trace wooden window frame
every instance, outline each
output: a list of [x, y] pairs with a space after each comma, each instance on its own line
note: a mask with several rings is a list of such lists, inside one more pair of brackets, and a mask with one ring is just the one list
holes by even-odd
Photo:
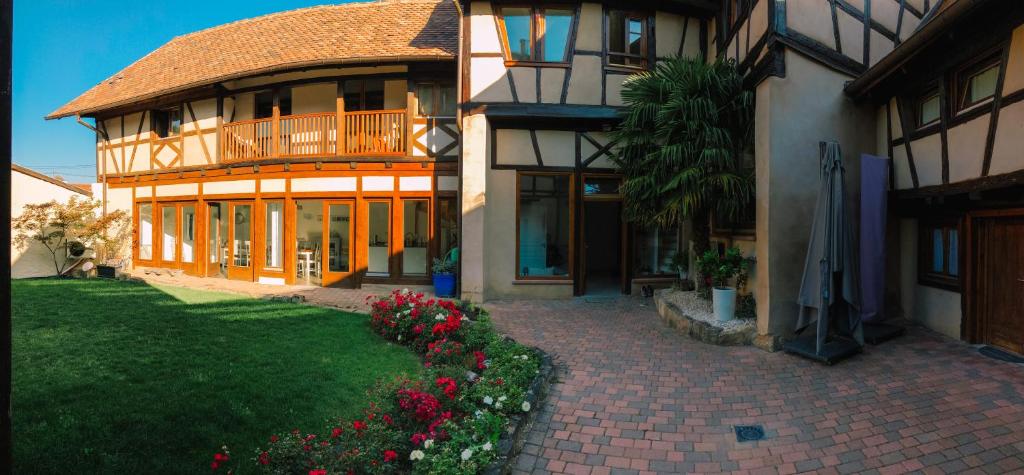
[[[441, 101], [441, 90], [446, 86], [451, 87], [454, 91], [455, 86], [453, 83], [442, 81], [417, 81], [415, 83], [417, 98], [417, 102], [416, 113], [417, 117], [456, 117], [456, 114], [448, 115], [440, 115]], [[433, 110], [424, 112], [421, 111], [422, 102], [418, 93], [421, 86], [429, 86], [431, 90], [431, 95]], [[453, 111], [457, 111], [458, 105], [456, 100]]]
[[[151, 120], [151, 132], [158, 138], [163, 139], [176, 138], [180, 136], [182, 132], [182, 128], [184, 124], [184, 120], [182, 112], [183, 108], [181, 104], [152, 110], [150, 114]], [[158, 130], [156, 116], [163, 115], [166, 119], [166, 130]], [[177, 114], [178, 128], [177, 132], [172, 132], [173, 114]]]
[[[605, 9], [605, 28], [607, 32], [611, 32], [611, 12], [616, 11], [624, 12], [627, 23], [624, 32], [626, 36], [625, 41], [628, 49], [628, 37], [629, 33], [628, 20], [639, 20], [641, 24], [641, 54], [637, 55], [623, 52], [612, 52], [610, 43], [611, 38], [607, 33], [604, 40], [605, 56], [604, 54], [605, 67], [611, 69], [618, 69], [626, 71], [641, 71], [649, 69], [651, 62], [649, 51], [650, 29], [652, 17], [651, 13], [645, 11], [609, 8]], [[612, 57], [637, 58], [642, 62], [640, 66], [612, 62]]]
[[[954, 115], [960, 114], [982, 104], [992, 101], [999, 91], [994, 89], [993, 94], [969, 103], [967, 98], [968, 86], [971, 79], [988, 70], [994, 68], [998, 71], [1003, 66], [1001, 50], [995, 50], [986, 53], [978, 60], [972, 61], [957, 68], [952, 75], [950, 89], [953, 93], [951, 102]], [[997, 80], [996, 89], [999, 86]]]
[[[543, 281], [566, 282], [574, 281], [576, 261], [575, 257], [576, 225], [576, 191], [575, 187], [576, 177], [574, 172], [529, 172], [516, 172], [515, 195], [515, 264], [514, 275], [516, 281]], [[563, 176], [568, 178], [569, 226], [568, 253], [567, 259], [568, 265], [568, 271], [566, 275], [554, 276], [521, 276], [520, 256], [521, 188], [521, 182], [523, 176]]]
[[[934, 218], [922, 219], [918, 221], [918, 284], [956, 292], [960, 292], [961, 277], [963, 273], [962, 258], [963, 242], [961, 227], [958, 219], [954, 217], [938, 217]], [[932, 271], [932, 231], [938, 229], [942, 230], [943, 238], [943, 272]], [[950, 231], [957, 231], [957, 260], [958, 275], [954, 276], [949, 274], [950, 252]]]
[[[942, 119], [943, 98], [938, 84], [932, 84], [921, 94], [912, 101], [914, 114], [913, 123], [916, 129], [921, 129], [939, 123]], [[939, 99], [939, 115], [933, 120], [926, 122], [921, 122], [922, 112], [924, 104], [933, 97]]]
[[[575, 37], [579, 16], [579, 10], [577, 5], [567, 4], [555, 4], [539, 6], [526, 3], [509, 3], [495, 6], [495, 18], [498, 24], [498, 30], [506, 66], [556, 67], [571, 68], [571, 57], [570, 53], [574, 47]], [[542, 39], [546, 28], [546, 12], [548, 10], [568, 10], [573, 12], [569, 34], [566, 41], [561, 61], [544, 61], [544, 56]], [[530, 34], [530, 60], [517, 60], [512, 58], [505, 22], [505, 17], [503, 10], [509, 8], [525, 8], [530, 10], [531, 23]]]

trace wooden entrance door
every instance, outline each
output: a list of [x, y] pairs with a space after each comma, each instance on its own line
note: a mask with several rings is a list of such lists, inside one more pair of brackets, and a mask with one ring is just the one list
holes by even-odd
[[206, 264], [206, 276], [211, 277], [215, 276], [226, 277], [226, 268], [228, 243], [226, 213], [226, 204], [218, 202], [207, 203], [206, 214], [206, 255], [204, 260]]
[[352, 200], [326, 200], [324, 204], [324, 215], [322, 236], [325, 236], [320, 266], [323, 270], [322, 285], [327, 286], [333, 285], [351, 287], [356, 286], [352, 278], [354, 264], [353, 260], [354, 222], [354, 204]]
[[226, 265], [228, 278], [239, 280], [252, 281], [254, 275], [253, 248], [253, 209], [252, 202], [233, 202], [228, 204], [228, 214], [221, 219], [228, 219], [228, 240]]
[[180, 269], [190, 274], [195, 274], [197, 258], [196, 251], [196, 202], [186, 202], [184, 203], [162, 203], [158, 205], [159, 227], [159, 267]]
[[978, 284], [978, 300], [983, 326], [983, 334], [985, 342], [1024, 354], [1024, 216], [980, 219], [977, 224], [977, 261], [979, 265], [977, 274]]

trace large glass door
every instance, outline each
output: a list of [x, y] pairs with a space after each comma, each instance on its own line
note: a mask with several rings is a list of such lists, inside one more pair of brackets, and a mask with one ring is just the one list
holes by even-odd
[[368, 209], [368, 249], [367, 276], [385, 277], [390, 275], [391, 237], [391, 217], [389, 201], [371, 201], [367, 203]]
[[324, 202], [325, 214], [323, 234], [326, 238], [325, 251], [322, 256], [321, 266], [325, 270], [322, 285], [355, 285], [349, 281], [352, 273], [352, 243], [354, 239], [353, 212], [353, 206], [351, 201], [341, 201], [331, 200]]
[[247, 202], [228, 203], [228, 231], [229, 241], [227, 261], [227, 274], [230, 279], [253, 281], [252, 242], [252, 204]]
[[216, 202], [207, 204], [207, 227], [206, 276], [227, 278], [226, 270], [228, 250], [227, 221], [225, 217], [227, 213], [227, 203]]

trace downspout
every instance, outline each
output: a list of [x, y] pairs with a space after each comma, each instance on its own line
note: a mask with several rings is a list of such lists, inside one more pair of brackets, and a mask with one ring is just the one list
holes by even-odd
[[460, 0], [452, 0], [458, 13], [457, 54], [456, 59], [457, 70], [456, 95], [457, 100], [456, 115], [456, 123], [459, 134], [459, 154], [457, 166], [457, 187], [456, 200], [458, 212], [457, 217], [458, 238], [456, 244], [459, 250], [455, 295], [461, 297], [462, 285], [461, 277], [464, 275], [463, 268], [463, 162], [462, 158], [465, 151], [465, 135], [462, 122], [463, 116], [462, 108], [463, 80], [463, 58], [464, 32], [464, 24], [466, 20]]
[[[100, 160], [101, 174], [100, 172], [102, 188], [102, 216], [106, 218], [107, 212], [107, 190], [106, 157], [104, 153]], [[76, 114], [76, 122], [93, 131], [104, 139], [104, 141], [109, 141], [109, 137], [104, 133], [94, 126], [87, 123], [88, 122], [83, 121], [80, 115]]]

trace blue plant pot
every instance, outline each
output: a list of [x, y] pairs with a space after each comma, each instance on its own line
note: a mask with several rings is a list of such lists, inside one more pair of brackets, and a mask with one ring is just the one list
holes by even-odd
[[433, 277], [434, 292], [437, 297], [454, 297], [456, 285], [455, 274], [435, 274]]

